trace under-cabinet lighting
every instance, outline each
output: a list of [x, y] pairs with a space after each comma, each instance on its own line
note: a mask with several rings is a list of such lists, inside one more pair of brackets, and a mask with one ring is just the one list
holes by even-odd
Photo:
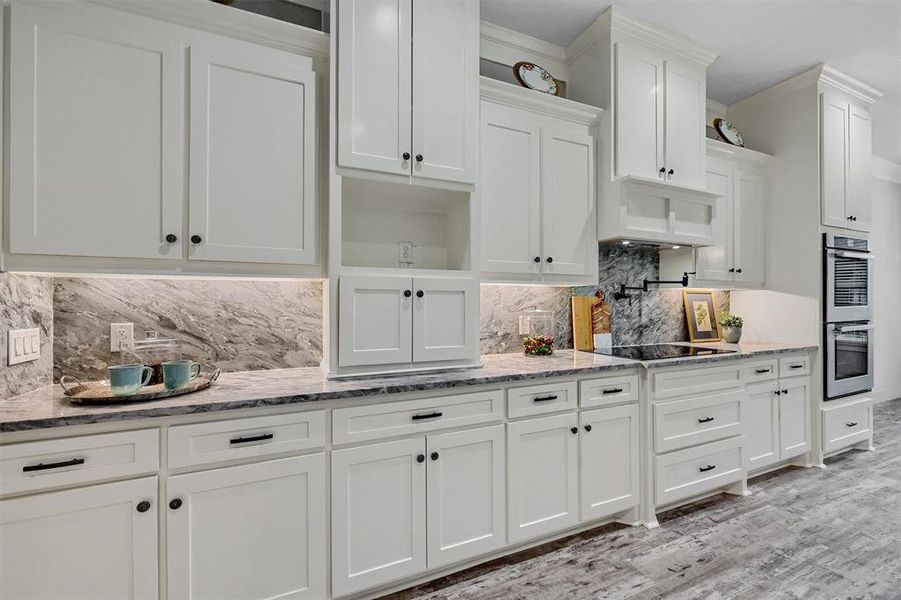
[[631, 243], [631, 242], [627, 240], [623, 240], [622, 243], [622, 245], [630, 245]]

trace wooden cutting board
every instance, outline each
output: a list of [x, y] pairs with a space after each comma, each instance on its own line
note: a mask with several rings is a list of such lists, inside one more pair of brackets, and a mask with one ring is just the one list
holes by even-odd
[[611, 333], [610, 320], [611, 312], [610, 307], [604, 299], [603, 292], [599, 291], [596, 296], [573, 296], [571, 300], [574, 350], [594, 351], [594, 335], [601, 333]]

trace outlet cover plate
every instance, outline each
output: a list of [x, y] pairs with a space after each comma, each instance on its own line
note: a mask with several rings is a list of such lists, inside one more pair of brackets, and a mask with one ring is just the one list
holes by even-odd
[[124, 349], [129, 350], [134, 349], [134, 327], [133, 323], [110, 323], [110, 352], [119, 352]]
[[13, 365], [36, 360], [40, 358], [40, 332], [39, 328], [28, 328], [30, 329], [9, 330], [8, 335], [8, 365]]

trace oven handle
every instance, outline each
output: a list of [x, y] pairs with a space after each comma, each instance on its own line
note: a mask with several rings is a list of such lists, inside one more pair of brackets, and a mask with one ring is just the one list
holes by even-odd
[[871, 331], [875, 329], [875, 325], [869, 324], [871, 325], [858, 325], [848, 326], [836, 325], [834, 330], [837, 334], [856, 332]]
[[832, 253], [833, 256], [843, 258], [847, 258], [867, 260], [871, 260], [875, 259], [875, 255], [871, 253], [858, 252], [850, 251], [837, 251]]

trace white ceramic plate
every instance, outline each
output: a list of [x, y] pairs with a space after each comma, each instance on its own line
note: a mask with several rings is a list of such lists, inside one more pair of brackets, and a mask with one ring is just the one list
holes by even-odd
[[559, 85], [556, 79], [545, 69], [539, 66], [529, 62], [519, 62], [514, 65], [514, 73], [518, 81], [525, 87], [538, 91], [553, 95], [558, 95], [559, 89]]

